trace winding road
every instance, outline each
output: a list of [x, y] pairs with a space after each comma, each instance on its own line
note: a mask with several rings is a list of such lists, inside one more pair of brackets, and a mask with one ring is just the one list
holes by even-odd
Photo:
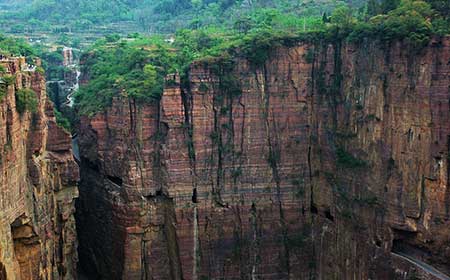
[[430, 265], [423, 262], [407, 254], [400, 252], [391, 252], [391, 254], [395, 256], [403, 259], [413, 264], [427, 273], [432, 275], [438, 279], [445, 280], [450, 280], [450, 277], [446, 275], [440, 271]]

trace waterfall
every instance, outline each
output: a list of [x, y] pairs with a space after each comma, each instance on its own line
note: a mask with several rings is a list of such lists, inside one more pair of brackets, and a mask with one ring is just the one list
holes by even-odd
[[81, 75], [77, 61], [74, 60], [73, 49], [69, 47], [63, 47], [63, 58], [64, 56], [63, 64], [66, 68], [70, 70], [68, 73], [64, 75], [65, 85], [66, 83], [66, 89], [65, 91], [66, 95], [66, 99], [65, 106], [72, 107], [74, 103], [73, 99], [73, 95], [79, 88], [79, 79]]
[[77, 68], [76, 73], [76, 79], [74, 84], [73, 87], [69, 88], [68, 91], [67, 100], [66, 105], [69, 107], [73, 107], [74, 102], [73, 98], [73, 94], [78, 91], [79, 87], [79, 80], [81, 73]]

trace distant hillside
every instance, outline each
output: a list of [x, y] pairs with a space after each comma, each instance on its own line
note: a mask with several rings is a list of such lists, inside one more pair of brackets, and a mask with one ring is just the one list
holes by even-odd
[[0, 0], [0, 8], [3, 10], [9, 10], [14, 9], [18, 7], [23, 7], [30, 4], [33, 1], [31, 0]]
[[141, 31], [164, 33], [172, 32], [180, 28], [204, 26], [214, 24], [225, 24], [261, 9], [273, 9], [285, 13], [297, 15], [320, 15], [324, 12], [329, 12], [339, 5], [350, 4], [355, 7], [362, 7], [366, 0], [346, 1], [322, 0], [318, 1], [306, 0], [166, 0], [31, 0], [0, 0], [0, 5], [8, 11], [0, 15], [0, 22], [4, 26], [21, 24], [25, 26], [12, 26], [13, 30], [20, 33], [21, 29], [46, 30], [51, 31], [56, 28], [66, 27], [71, 30], [82, 30], [94, 28], [102, 25], [125, 21], [130, 21], [137, 25]]
[[[312, 17], [321, 18], [325, 14], [329, 15], [337, 7], [347, 5], [352, 8], [352, 14], [358, 18], [368, 20], [367, 15], [384, 14], [399, 4], [401, 0], [94, 0], [0, 0], [0, 30], [10, 34], [24, 35], [36, 41], [45, 41], [52, 37], [49, 41], [59, 41], [62, 45], [67, 43], [67, 33], [71, 38], [76, 37], [83, 42], [91, 42], [102, 36], [113, 33], [126, 34], [137, 32], [170, 34], [182, 28], [197, 29], [204, 27], [217, 26], [224, 28], [233, 28], [236, 23], [263, 22], [272, 25], [272, 18], [279, 17], [286, 23], [294, 20], [297, 25], [299, 18], [306, 22]], [[431, 5], [445, 20], [441, 20], [441, 24], [444, 28], [449, 25], [448, 18], [450, 11], [450, 0], [427, 0]], [[296, 28], [306, 28], [303, 23]]]

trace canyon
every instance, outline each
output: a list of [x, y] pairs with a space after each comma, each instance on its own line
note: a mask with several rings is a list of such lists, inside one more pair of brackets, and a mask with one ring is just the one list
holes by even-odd
[[[1, 57], [0, 64], [5, 71], [1, 73], [0, 116], [0, 274], [0, 279], [76, 279], [77, 249], [77, 236], [75, 226], [75, 200], [78, 196], [77, 182], [79, 181], [79, 170], [72, 154], [70, 134], [57, 126], [52, 102], [47, 98], [45, 77], [40, 69], [40, 60], [35, 60], [33, 66], [26, 62], [24, 57]], [[19, 93], [26, 88], [36, 96], [37, 104], [34, 112], [19, 110]]]
[[[39, 59], [32, 66], [21, 57], [1, 57], [0, 64], [5, 70], [0, 75], [0, 279], [347, 279], [450, 279], [450, 192], [448, 188], [450, 155], [450, 37], [434, 37], [426, 47], [417, 49], [404, 42], [363, 41], [358, 43], [330, 42], [284, 42], [267, 51], [267, 61], [255, 61], [238, 52], [234, 57], [210, 58], [194, 62], [185, 77], [177, 73], [166, 76], [164, 93], [159, 101], [141, 103], [121, 92], [104, 111], [89, 116], [79, 116], [75, 138], [56, 124], [53, 104], [47, 96], [46, 83]], [[64, 66], [71, 68], [51, 97], [59, 108], [70, 111], [72, 93], [81, 85], [89, 82], [89, 66], [79, 73], [70, 48], [63, 50]], [[18, 92], [29, 88], [37, 97], [37, 110], [21, 112], [18, 108]]]
[[[297, 42], [273, 47], [262, 64], [238, 54], [232, 59], [220, 58], [198, 61], [191, 65], [187, 79], [181, 79], [179, 74], [168, 75], [161, 101], [141, 104], [123, 93], [113, 99], [111, 106], [93, 116], [81, 116], [77, 129], [80, 154], [80, 196], [76, 203], [76, 221], [78, 236], [80, 266], [87, 277], [105, 279], [447, 279], [450, 274], [450, 200], [449, 179], [450, 110], [450, 37], [436, 38], [420, 50], [400, 41], [393, 42], [365, 41], [355, 44], [340, 42]], [[89, 69], [80, 75], [82, 84], [89, 82]], [[66, 154], [71, 148], [64, 145]]]

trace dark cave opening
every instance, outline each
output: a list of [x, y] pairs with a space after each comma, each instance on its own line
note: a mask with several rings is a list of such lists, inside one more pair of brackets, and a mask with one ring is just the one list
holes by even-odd
[[197, 194], [197, 190], [195, 187], [193, 190], [192, 198], [192, 202], [194, 203], [198, 203]]
[[394, 237], [393, 241], [392, 242], [392, 247], [391, 251], [395, 253], [396, 252], [404, 252], [411, 251], [413, 246], [412, 247], [411, 242], [416, 238], [417, 234], [418, 233], [404, 230], [397, 229], [393, 229]]
[[328, 220], [333, 221], [334, 221], [334, 219], [333, 215], [332, 215], [330, 210], [328, 208], [325, 212], [325, 216]]
[[109, 180], [115, 184], [119, 186], [122, 186], [123, 184], [123, 180], [119, 177], [109, 176], [109, 175], [107, 176], [108, 180]]

